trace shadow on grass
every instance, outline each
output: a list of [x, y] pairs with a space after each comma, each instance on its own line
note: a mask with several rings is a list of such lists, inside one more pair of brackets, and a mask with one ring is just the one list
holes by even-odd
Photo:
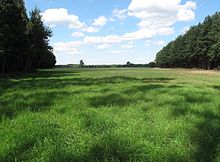
[[198, 94], [194, 95], [186, 94], [185, 97], [185, 101], [189, 103], [196, 103], [200, 104], [207, 103], [211, 102], [211, 98], [208, 97], [204, 94]]
[[[181, 86], [173, 85], [167, 86], [160, 84], [151, 84], [153, 85], [134, 86], [130, 89], [123, 91], [126, 93], [130, 93], [131, 95], [136, 92], [140, 92], [146, 93], [151, 90], [155, 90], [160, 93], [158, 95], [164, 94], [177, 95], [176, 99], [165, 100], [161, 103], [158, 104], [162, 106], [167, 105], [171, 110], [171, 115], [176, 118], [177, 117], [181, 117], [185, 116], [189, 114], [197, 117], [202, 120], [198, 122], [195, 126], [198, 130], [196, 132], [192, 132], [191, 137], [191, 141], [197, 145], [198, 149], [193, 156], [194, 161], [215, 161], [219, 152], [220, 138], [220, 116], [213, 112], [208, 110], [203, 109], [201, 111], [193, 109], [192, 108], [193, 105], [201, 105], [208, 104], [213, 102], [212, 97], [209, 93], [206, 92], [196, 91], [190, 94], [191, 90], [175, 94], [174, 92], [179, 90], [179, 88], [184, 88]], [[168, 93], [171, 92], [173, 93]], [[154, 96], [157, 97], [159, 96]]]
[[220, 91], [220, 86], [218, 85], [214, 86], [213, 87], [213, 88], [219, 91]]
[[15, 81], [11, 80], [4, 80], [1, 82], [0, 83], [0, 91], [2, 95], [6, 89], [18, 89], [27, 90], [34, 89], [32, 90], [39, 89], [52, 89], [56, 88], [57, 89], [64, 88], [68, 86], [90, 86], [97, 85], [95, 86], [110, 84], [114, 84], [127, 82], [136, 81], [141, 81], [134, 78], [124, 77], [115, 77], [95, 78], [68, 78], [64, 79], [61, 77], [53, 78], [47, 77], [49, 78], [43, 78], [39, 77], [41, 78], [33, 78], [25, 80], [19, 80]]
[[[130, 141], [126, 140], [126, 138], [115, 137], [110, 135], [110, 136], [105, 137], [99, 141], [95, 144], [93, 146], [90, 150], [88, 160], [90, 159], [94, 159], [94, 161], [104, 161], [108, 159], [110, 161], [118, 161], [122, 162], [135, 160], [138, 161], [140, 157], [137, 156], [138, 155], [138, 151], [142, 149]], [[132, 155], [136, 155], [137, 157], [132, 157]], [[147, 157], [145, 157], [146, 162], [147, 161]]]
[[13, 93], [13, 94], [8, 96], [1, 99], [0, 112], [0, 121], [5, 118], [9, 118], [10, 119], [16, 117], [19, 113], [27, 111], [36, 112], [41, 112], [50, 110], [51, 107], [58, 99], [67, 97], [72, 95], [76, 95], [78, 93], [76, 92], [61, 92], [63, 91], [55, 92], [52, 91], [48, 92], [43, 92], [33, 93], [26, 95], [17, 93]]
[[199, 149], [196, 153], [195, 156], [197, 161], [215, 161], [217, 157], [217, 153], [219, 153], [220, 138], [220, 116], [213, 113], [214, 112], [209, 111], [205, 111], [203, 112], [194, 112], [194, 114], [203, 118], [203, 121], [197, 124], [198, 131], [196, 135], [192, 137], [192, 140], [196, 140], [198, 142], [196, 142], [199, 147]]
[[75, 71], [61, 70], [43, 70], [39, 71], [31, 73], [21, 73], [9, 74], [5, 76], [0, 76], [0, 79], [4, 80], [7, 79], [22, 79], [39, 78], [48, 78], [52, 77], [56, 78], [57, 77], [70, 76], [74, 76], [79, 75], [79, 71]]
[[21, 88], [22, 90], [24, 89], [28, 89], [43, 88], [49, 88], [53, 85], [53, 81], [56, 82], [60, 77], [69, 76], [76, 76], [80, 74], [76, 71], [55, 71], [49, 70], [47, 71], [40, 71], [35, 73], [27, 74], [16, 74], [3, 77], [0, 77], [0, 97], [6, 90], [11, 89], [17, 89]]
[[203, 161], [208, 162], [215, 161], [218, 155], [217, 155], [219, 152], [220, 138], [219, 140], [220, 134], [220, 116], [213, 113], [214, 112], [208, 111], [203, 111], [201, 112], [189, 109], [183, 110], [181, 110], [180, 108], [179, 113], [182, 113], [182, 115], [189, 113], [201, 118], [202, 118], [202, 121], [196, 124], [197, 131], [193, 132], [191, 136], [191, 140], [193, 144], [194, 142], [198, 147], [198, 149], [194, 155], [195, 160], [198, 161]]
[[136, 86], [132, 86], [132, 87], [125, 90], [123, 90], [123, 93], [127, 94], [131, 94], [139, 92], [141, 92], [145, 93], [152, 90], [162, 91], [164, 93], [169, 92], [171, 90], [182, 88], [182, 86], [172, 85], [167, 86], [162, 84], [154, 84], [150, 83], [152, 84], [142, 85]]
[[[77, 71], [40, 71], [37, 73], [29, 74], [25, 74], [20, 76], [8, 77], [9, 78], [0, 79], [0, 95], [4, 93], [7, 89], [13, 89], [11, 88], [18, 89], [26, 90], [41, 88], [41, 89], [48, 88], [46, 89], [58, 88], [56, 89], [62, 88], [68, 86], [89, 86], [98, 85], [115, 84], [129, 82], [150, 83], [164, 83], [174, 79], [170, 78], [136, 78], [120, 76], [105, 77], [101, 78], [83, 77], [78, 77], [81, 73]], [[62, 78], [66, 76], [71, 76], [67, 78]]]
[[[52, 162], [68, 162], [66, 161], [73, 162], [88, 162], [92, 161], [97, 162], [112, 161], [116, 162], [137, 161], [153, 161], [150, 158], [149, 152], [146, 152], [145, 148], [141, 145], [135, 142], [135, 141], [123, 136], [115, 135], [106, 135], [97, 141], [93, 142], [92, 146], [88, 148], [88, 152], [87, 150], [86, 153], [80, 155], [76, 155], [72, 152], [64, 148], [67, 148], [65, 147], [60, 146], [58, 150], [57, 148], [50, 157], [49, 161]], [[167, 158], [166, 160], [162, 159], [165, 161], [185, 161], [183, 157], [179, 157], [179, 156], [171, 153]]]
[[168, 83], [170, 81], [175, 79], [171, 78], [166, 78], [162, 77], [160, 78], [144, 78], [142, 79], [143, 83]]
[[[8, 138], [9, 139], [11, 143], [13, 140], [13, 144], [9, 146], [4, 154], [0, 154], [0, 161], [2, 162], [15, 161], [31, 161], [35, 158], [36, 154], [32, 154], [32, 151], [37, 148], [34, 146], [36, 146], [47, 137], [52, 138], [56, 137], [58, 135], [58, 131], [59, 125], [52, 123], [50, 123], [43, 119], [37, 119], [37, 121], [34, 117], [30, 122], [31, 123], [25, 123], [28, 125], [22, 125], [20, 126], [18, 131], [17, 132], [13, 132], [13, 128], [12, 126], [13, 137], [12, 139], [10, 134]], [[29, 120], [31, 120], [30, 119], [26, 119]], [[7, 128], [10, 129], [12, 128]]]
[[[62, 92], [50, 92], [58, 89], [63, 89], [70, 86], [99, 86], [111, 84], [117, 84], [131, 82], [136, 82], [141, 83], [146, 82], [151, 83], [168, 81], [173, 79], [167, 78], [147, 78], [141, 79], [129, 77], [118, 76], [99, 78], [95, 78], [83, 77], [79, 78], [80, 72], [76, 71], [66, 71], [53, 70], [49, 71], [40, 71], [36, 73], [30, 74], [25, 74], [18, 76], [10, 76], [7, 78], [0, 78], [0, 118], [12, 118], [17, 116], [20, 112], [29, 111], [37, 112], [40, 111], [47, 111], [56, 101], [59, 97], [64, 98], [68, 96], [74, 95], [74, 93]], [[109, 105], [118, 106], [124, 106], [132, 102], [131, 100], [117, 94], [111, 94], [107, 96], [99, 96], [95, 98], [92, 98], [90, 104], [95, 107], [105, 106]], [[155, 85], [146, 85], [146, 87], [139, 88], [139, 92], [143, 88], [147, 89], [151, 89], [160, 88]], [[45, 92], [39, 93], [35, 93], [36, 90], [39, 91], [43, 90]], [[31, 95], [23, 95], [24, 92]], [[71, 76], [66, 78], [63, 76]]]
[[[56, 150], [53, 154], [53, 156], [51, 156], [49, 161], [54, 162], [64, 162], [69, 161], [74, 162], [83, 161], [81, 162], [98, 161], [117, 161], [122, 162], [136, 160], [143, 158], [144, 157], [134, 157], [131, 155], [138, 155], [138, 151], [144, 148], [139, 147], [135, 145], [129, 141], [125, 140], [127, 139], [125, 138], [118, 137], [110, 135], [109, 136], [105, 136], [101, 139], [96, 142], [90, 147], [88, 151], [85, 155], [77, 156], [67, 150], [62, 149], [62, 146], [61, 148]], [[147, 160], [147, 157], [145, 157], [145, 160]]]
[[209, 110], [196, 110], [191, 108], [192, 104], [194, 103], [198, 104], [203, 103], [210, 103], [211, 99], [205, 96], [207, 95], [203, 94], [197, 93], [192, 96], [188, 95], [185, 96], [185, 100], [181, 102], [180, 101], [178, 105], [178, 101], [175, 102], [175, 101], [167, 103], [172, 108], [172, 112], [171, 115], [176, 118], [177, 117], [181, 117], [187, 115], [191, 115], [199, 118], [200, 120], [199, 121], [195, 123], [196, 130], [193, 132], [191, 132], [191, 142], [198, 146], [198, 148], [193, 157], [195, 161], [206, 161], [208, 162], [215, 161], [219, 152], [220, 138], [220, 116]]
[[122, 95], [116, 93], [112, 93], [112, 94], [96, 96], [89, 99], [89, 102], [90, 106], [98, 108], [98, 107], [107, 106], [118, 106], [122, 107], [130, 104], [131, 102], [132, 104], [132, 100], [122, 96]]
[[[182, 88], [182, 86], [172, 85], [167, 86], [162, 84], [149, 84], [147, 85], [139, 85], [133, 86], [127, 89], [123, 90], [119, 93], [111, 93], [109, 94], [107, 90], [103, 91], [103, 94], [89, 98], [89, 102], [88, 102], [91, 107], [99, 108], [104, 107], [116, 106], [119, 107], [130, 106], [128, 105], [136, 104], [140, 101], [150, 102], [150, 98], [145, 98], [145, 94], [148, 94], [149, 91], [155, 90], [160, 94], [164, 94], [170, 91], [171, 90]], [[140, 93], [140, 92], [143, 94], [142, 96]], [[123, 94], [125, 95], [120, 95]], [[154, 96], [157, 97], [159, 96]]]

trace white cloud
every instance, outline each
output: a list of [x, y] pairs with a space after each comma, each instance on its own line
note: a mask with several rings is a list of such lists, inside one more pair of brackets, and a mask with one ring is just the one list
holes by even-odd
[[79, 48], [80, 47], [82, 43], [80, 41], [77, 41], [73, 42], [60, 42], [54, 43], [54, 51], [55, 55], [62, 54], [75, 54], [80, 53]]
[[120, 51], [111, 51], [108, 53], [115, 54], [120, 54], [122, 52]]
[[98, 45], [97, 48], [99, 50], [101, 50], [106, 49], [112, 47], [108, 44], [100, 44], [102, 45]]
[[122, 39], [120, 36], [116, 35], [109, 35], [107, 36], [102, 37], [100, 36], [86, 36], [83, 41], [85, 44], [108, 44], [115, 43], [119, 43], [123, 40]]
[[88, 44], [109, 44], [125, 42], [129, 42], [137, 40], [148, 39], [153, 37], [157, 35], [168, 35], [173, 33], [175, 29], [168, 27], [164, 28], [160, 28], [159, 30], [155, 29], [150, 29], [150, 30], [147, 28], [141, 29], [137, 31], [128, 33], [126, 33], [123, 35], [116, 35], [98, 36], [86, 36], [83, 41], [83, 43]]
[[103, 25], [104, 27], [107, 22], [108, 21], [106, 17], [104, 16], [100, 16], [99, 18], [95, 19], [94, 18], [94, 22], [93, 25], [96, 26], [101, 26], [102, 27]]
[[195, 14], [194, 11], [186, 9], [181, 9], [178, 14], [178, 17], [180, 21], [187, 21], [191, 20], [195, 18]]
[[196, 17], [195, 16], [194, 10], [196, 9], [196, 3], [192, 1], [188, 1], [184, 4], [182, 6], [181, 1], [182, 0], [152, 0], [154, 1], [148, 0], [144, 0], [146, 1], [140, 0], [132, 0], [131, 4], [129, 6], [128, 11], [128, 15], [131, 16], [138, 18], [140, 21], [138, 24], [139, 28], [142, 29], [144, 28], [150, 30], [154, 29], [157, 30], [162, 30], [166, 28], [170, 30], [175, 23], [179, 21], [187, 21], [192, 20]]
[[196, 3], [192, 1], [187, 1], [182, 7], [187, 9], [191, 9], [195, 10], [197, 7]]
[[152, 40], [149, 40], [145, 41], [145, 46], [148, 47], [150, 46], [152, 42], [150, 41]]
[[161, 40], [157, 41], [152, 42], [154, 43], [152, 44], [157, 45], [161, 46], [165, 44], [165, 41]]
[[102, 39], [104, 43], [120, 43], [122, 41], [120, 36], [116, 35], [109, 35], [104, 37], [102, 38], [104, 39]]
[[93, 27], [84, 27], [82, 30], [83, 32], [94, 33], [99, 31], [97, 28]]
[[91, 37], [87, 36], [86, 36], [83, 41], [83, 43], [88, 44], [98, 44], [103, 43], [102, 38], [103, 37], [97, 37], [89, 36]]
[[123, 10], [115, 9], [114, 9], [112, 13], [111, 21], [114, 21], [115, 19], [124, 20], [127, 16], [127, 9], [121, 9]]
[[66, 25], [70, 28], [77, 29], [77, 32], [72, 33], [72, 36], [77, 37], [84, 37], [82, 41], [70, 42], [59, 42], [54, 44], [54, 49], [55, 53], [68, 53], [72, 54], [79, 53], [79, 48], [83, 45], [95, 45], [96, 49], [100, 50], [104, 49], [109, 48], [115, 43], [125, 43], [120, 47], [125, 50], [118, 51], [114, 50], [109, 52], [114, 54], [121, 53], [126, 53], [133, 52], [133, 41], [140, 40], [148, 40], [145, 42], [145, 46], [156, 45], [161, 46], [165, 44], [164, 40], [154, 41], [149, 40], [158, 36], [164, 36], [172, 34], [175, 32], [173, 26], [176, 22], [193, 20], [195, 16], [194, 10], [196, 9], [196, 3], [192, 1], [186, 1], [185, 3], [181, 3], [181, 0], [153, 0], [155, 1], [147, 0], [132, 0], [128, 8], [129, 9], [121, 9], [123, 10], [116, 9], [112, 12], [112, 16], [108, 19], [111, 21], [117, 20], [125, 20], [129, 16], [135, 17], [140, 20], [137, 25], [139, 29], [119, 35], [114, 34], [103, 36], [85, 36], [85, 32], [93, 33], [99, 31], [99, 27], [105, 26], [108, 20], [105, 16], [101, 16], [93, 20], [92, 26], [89, 26], [83, 22], [80, 21], [78, 16], [71, 14], [69, 14], [67, 9], [62, 8], [58, 9], [49, 9], [42, 13], [44, 21], [53, 25], [62, 24]]
[[170, 27], [165, 27], [167, 28], [151, 29], [147, 28], [143, 28], [137, 31], [129, 33], [125, 33], [123, 36], [123, 40], [126, 41], [131, 41], [135, 40], [148, 39], [153, 37], [157, 35], [168, 35], [174, 33], [174, 29]]
[[122, 54], [133, 53], [135, 51], [131, 50], [120, 50], [122, 51], [118, 50], [114, 50], [109, 52], [111, 54]]
[[74, 32], [70, 35], [74, 37], [84, 37], [86, 35], [84, 33], [80, 32]]
[[150, 40], [146, 40], [148, 41], [145, 41], [145, 46], [148, 47], [152, 45], [161, 46], [165, 45], [165, 41], [161, 40], [154, 41]]
[[57, 8], [55, 9], [48, 9], [43, 13], [41, 13], [44, 21], [49, 24], [55, 25], [58, 24], [62, 24], [70, 26], [68, 27], [71, 28], [78, 29], [83, 28], [85, 24], [81, 22], [80, 21], [78, 17], [78, 16], [71, 14], [69, 14], [67, 9], [63, 8]]
[[73, 14], [68, 13], [68, 10], [64, 8], [56, 8], [54, 9], [48, 9], [44, 11], [46, 12], [41, 13], [42, 16], [44, 21], [47, 23], [52, 25], [53, 26], [58, 25], [56, 24], [66, 25], [71, 29], [76, 29], [80, 31], [87, 32], [91, 33], [98, 32], [98, 29], [94, 27], [90, 27], [86, 24], [85, 23], [80, 21], [78, 16], [77, 16]]
[[129, 49], [133, 48], [133, 45], [131, 44], [125, 44], [127, 45], [122, 45], [121, 48], [125, 49]]

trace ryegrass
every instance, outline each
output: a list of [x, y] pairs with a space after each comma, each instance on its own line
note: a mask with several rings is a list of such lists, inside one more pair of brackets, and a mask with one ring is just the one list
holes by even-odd
[[185, 70], [177, 69], [172, 70], [156, 69], [54, 69], [56, 70], [40, 71], [35, 74], [25, 75], [0, 79], [0, 161], [75, 161], [196, 161], [220, 161], [220, 73], [216, 72]]

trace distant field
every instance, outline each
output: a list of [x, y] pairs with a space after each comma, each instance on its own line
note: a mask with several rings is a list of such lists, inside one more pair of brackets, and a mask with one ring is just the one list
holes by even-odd
[[206, 162], [215, 161], [220, 161], [220, 72], [208, 71], [173, 69], [145, 69], [60, 69], [40, 71], [36, 74], [0, 79], [0, 161], [49, 161], [53, 162], [82, 161], [174, 161], [178, 162], [183, 161], [202, 161]]

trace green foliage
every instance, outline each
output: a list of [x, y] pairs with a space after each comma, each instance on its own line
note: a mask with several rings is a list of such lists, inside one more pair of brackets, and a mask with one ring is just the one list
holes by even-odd
[[210, 69], [217, 68], [220, 64], [220, 13], [217, 13], [212, 16], [208, 16], [203, 23], [196, 26], [191, 27], [191, 28], [186, 34], [179, 36], [176, 40], [171, 42], [165, 47], [157, 54], [156, 59], [157, 64], [161, 67], [180, 67], [189, 68], [193, 67], [206, 69]]
[[[37, 68], [46, 67], [50, 67], [55, 65], [55, 58], [52, 53], [52, 49], [48, 43], [49, 39], [52, 33], [50, 29], [46, 28], [43, 24], [42, 19], [41, 21], [40, 11], [36, 9], [31, 13], [31, 18], [29, 19], [27, 15], [23, 0], [1, 0], [0, 7], [0, 24], [1, 22], [0, 31], [0, 69], [1, 73], [12, 72], [31, 71]], [[36, 57], [40, 59], [35, 62]], [[48, 62], [48, 64], [44, 65]]]
[[80, 66], [84, 66], [84, 61], [82, 60], [80, 60]]
[[0, 6], [1, 16], [1, 49], [3, 52], [1, 53], [0, 64], [0, 70], [3, 72], [8, 71], [12, 71], [21, 70], [25, 60], [25, 55], [27, 55], [27, 50], [26, 52], [27, 44], [27, 24], [28, 20], [25, 9], [23, 0], [3, 0], [0, 2], [2, 2]]
[[29, 38], [29, 42], [31, 47], [32, 59], [29, 59], [34, 61], [35, 62], [31, 65], [35, 67], [33, 68], [50, 68], [54, 67], [55, 63], [56, 63], [54, 55], [52, 53], [52, 48], [53, 47], [49, 46], [49, 37], [53, 36], [52, 35], [52, 31], [49, 28], [45, 27], [42, 20], [42, 16], [40, 14], [40, 9], [39, 11], [36, 7], [30, 14], [30, 21]]
[[72, 161], [170, 161], [178, 162], [181, 161], [220, 161], [220, 113], [219, 109], [220, 101], [220, 86], [219, 73], [210, 71], [177, 70], [133, 68], [121, 69], [123, 68], [107, 69], [82, 69], [73, 68], [69, 69], [41, 70], [38, 73], [0, 79], [0, 161], [57, 161], [61, 162]]

